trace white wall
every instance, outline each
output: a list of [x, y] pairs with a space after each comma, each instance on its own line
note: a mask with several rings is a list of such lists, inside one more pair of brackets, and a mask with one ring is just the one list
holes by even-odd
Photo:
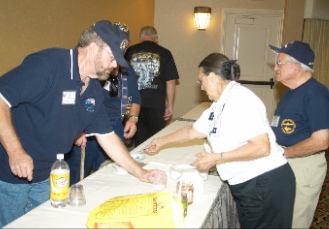
[[[159, 37], [159, 44], [169, 49], [173, 54], [180, 76], [179, 84], [176, 89], [176, 97], [174, 114], [174, 118], [181, 116], [195, 106], [201, 101], [207, 99], [206, 95], [200, 92], [200, 87], [195, 82], [197, 79], [197, 67], [201, 60], [209, 54], [213, 52], [221, 52], [221, 20], [223, 8], [265, 9], [278, 10], [284, 10], [285, 0], [194, 0], [155, 0], [155, 17], [154, 24], [158, 31]], [[212, 13], [210, 25], [207, 31], [197, 31], [194, 25], [194, 6], [204, 6], [211, 7]]]

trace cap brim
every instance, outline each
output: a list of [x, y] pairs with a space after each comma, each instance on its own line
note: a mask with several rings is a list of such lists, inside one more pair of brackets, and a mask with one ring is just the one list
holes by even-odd
[[282, 50], [281, 49], [271, 45], [269, 45], [273, 52], [278, 53], [282, 52]]
[[123, 58], [122, 52], [120, 49], [120, 53], [116, 52], [117, 51], [112, 50], [114, 57], [119, 65], [122, 67], [128, 67], [128, 64], [124, 57]]

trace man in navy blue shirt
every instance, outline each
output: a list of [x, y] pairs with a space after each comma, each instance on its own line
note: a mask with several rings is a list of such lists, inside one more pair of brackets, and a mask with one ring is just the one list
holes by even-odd
[[[68, 152], [79, 134], [83, 132], [88, 136], [95, 136], [100, 145], [111, 158], [141, 180], [145, 182], [150, 182], [154, 173], [162, 173], [162, 171], [155, 170], [149, 171], [142, 169], [131, 157], [119, 137], [114, 133], [107, 116], [103, 101], [102, 88], [98, 80], [106, 80], [113, 68], [117, 67], [117, 64], [126, 68], [127, 64], [121, 53], [127, 46], [127, 41], [123, 32], [106, 19], [98, 22], [83, 32], [76, 48], [72, 49], [51, 48], [34, 53], [26, 57], [22, 64], [0, 77], [0, 159], [0, 220], [0, 227], [9, 223], [45, 201], [49, 199], [49, 176], [51, 165], [56, 159], [56, 154]], [[76, 144], [84, 144], [80, 140]]]
[[296, 192], [292, 228], [309, 228], [312, 222], [314, 214], [325, 177], [327, 168], [327, 164], [324, 151], [329, 147], [329, 89], [312, 77], [315, 54], [307, 43], [297, 41], [293, 41], [285, 45], [281, 48], [270, 46], [272, 50], [278, 54], [275, 68], [277, 80], [289, 88], [282, 97], [275, 112], [271, 125], [273, 130], [276, 134], [277, 142], [284, 147], [284, 154], [292, 168], [295, 174], [296, 180]]
[[[137, 86], [137, 78], [135, 77], [135, 73], [131, 65], [127, 62], [128, 66], [126, 68], [117, 66], [111, 73], [109, 79], [101, 82], [103, 86], [104, 104], [110, 121], [114, 131], [122, 140], [132, 138], [136, 132], [139, 113], [140, 111], [141, 98]], [[101, 148], [93, 135], [87, 139], [87, 142], [85, 148], [85, 156], [83, 177], [88, 176], [92, 172], [98, 170], [102, 163], [109, 159], [106, 153]], [[82, 175], [80, 169], [81, 147], [74, 145], [69, 153], [65, 155], [70, 168], [70, 180], [71, 184], [77, 183]], [[130, 40], [128, 26], [120, 22], [112, 23], [119, 27], [124, 32], [127, 40]]]
[[[109, 79], [105, 83], [103, 87], [104, 103], [111, 124], [115, 133], [123, 140], [132, 138], [136, 132], [141, 100], [137, 87], [137, 82], [134, 71], [131, 66], [125, 69], [121, 68], [119, 72], [116, 70], [117, 75], [111, 75]], [[99, 145], [94, 136], [92, 136], [87, 138], [85, 149], [84, 170], [83, 177], [87, 177], [90, 173], [99, 169], [103, 162], [109, 159], [109, 158]], [[70, 180], [71, 184], [78, 183], [81, 177], [80, 171], [81, 150], [81, 146], [74, 145], [69, 153], [65, 155], [70, 168]], [[122, 89], [123, 83], [123, 79], [127, 81], [126, 89]], [[123, 97], [127, 96], [126, 103], [123, 98]], [[126, 96], [125, 94], [124, 90], [126, 90]]]

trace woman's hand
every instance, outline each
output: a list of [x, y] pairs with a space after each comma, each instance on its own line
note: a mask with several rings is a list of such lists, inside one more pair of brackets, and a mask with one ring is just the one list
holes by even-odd
[[160, 142], [160, 138], [157, 138], [153, 140], [150, 144], [145, 147], [146, 154], [147, 153], [152, 155], [156, 154], [156, 153], [162, 145]]
[[207, 170], [214, 166], [215, 165], [220, 163], [220, 154], [215, 153], [211, 153], [204, 152], [194, 155], [199, 159], [195, 159], [197, 160], [190, 165], [195, 166], [201, 169], [202, 170]]

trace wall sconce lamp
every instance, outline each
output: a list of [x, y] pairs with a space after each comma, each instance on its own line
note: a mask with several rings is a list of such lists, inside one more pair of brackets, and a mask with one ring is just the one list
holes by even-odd
[[211, 14], [211, 8], [209, 7], [195, 7], [194, 10], [194, 16], [195, 24], [198, 30], [201, 31], [205, 31], [206, 27], [209, 25]]

